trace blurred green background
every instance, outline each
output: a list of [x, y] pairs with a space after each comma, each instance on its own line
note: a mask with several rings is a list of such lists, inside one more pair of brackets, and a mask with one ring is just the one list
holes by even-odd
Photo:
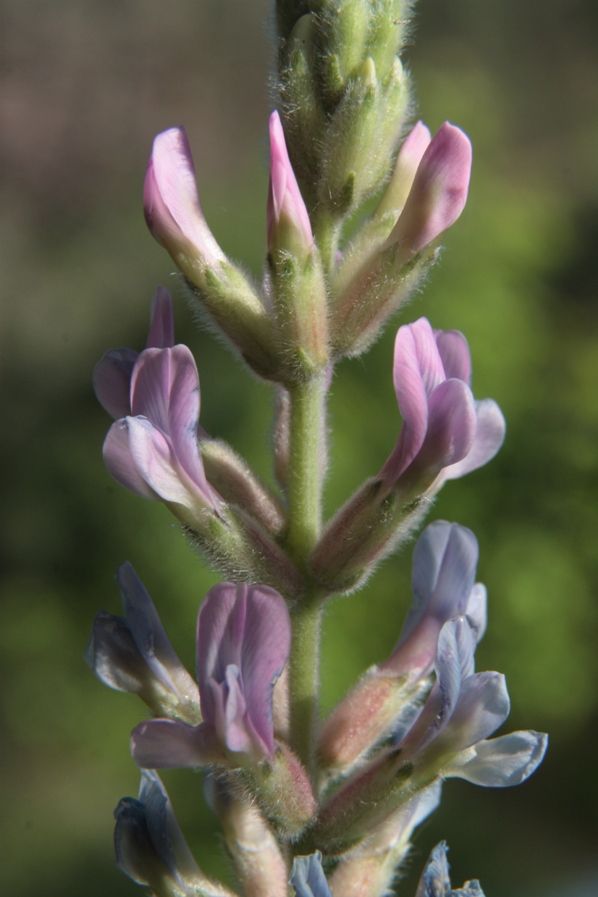
[[[128, 732], [145, 714], [132, 697], [109, 692], [93, 679], [82, 658], [94, 612], [120, 609], [113, 571], [128, 557], [148, 585], [179, 654], [192, 663], [194, 619], [199, 600], [216, 579], [191, 552], [164, 509], [119, 490], [103, 469], [99, 448], [109, 422], [90, 391], [90, 369], [108, 346], [143, 346], [149, 301], [159, 281], [178, 291], [169, 259], [146, 232], [141, 211], [141, 186], [152, 135], [171, 124], [185, 123], [190, 133], [206, 215], [226, 250], [258, 275], [264, 252], [269, 43], [266, 0], [102, 0], [0, 0], [3, 29], [0, 105], [0, 240], [4, 250], [0, 320], [3, 399], [1, 645], [2, 800], [0, 890], [5, 894], [126, 895], [137, 891], [112, 865], [112, 811], [121, 795], [137, 793], [138, 775], [128, 755]], [[432, 513], [473, 527], [481, 544], [480, 578], [489, 588], [491, 626], [479, 653], [479, 668], [505, 671], [514, 705], [509, 725], [550, 731], [551, 749], [540, 772], [519, 790], [487, 791], [459, 782], [447, 783], [442, 809], [418, 834], [409, 874], [397, 891], [410, 897], [425, 855], [441, 837], [449, 840], [455, 882], [480, 876], [488, 897], [583, 897], [598, 892], [596, 738], [598, 734], [598, 551], [598, 400], [598, 279], [595, 261], [598, 236], [596, 4], [588, 0], [474, 2], [422, 2], [407, 62], [414, 71], [420, 114], [435, 129], [446, 117], [466, 129], [475, 143], [475, 164], [470, 202], [425, 290], [402, 317], [405, 322], [426, 313], [437, 327], [460, 327], [471, 341], [476, 395], [496, 397], [508, 418], [508, 440], [491, 466], [445, 488]], [[329, 512], [382, 463], [397, 437], [398, 421], [390, 376], [392, 327], [366, 358], [340, 366], [332, 387], [332, 465], [326, 494]], [[410, 550], [386, 563], [364, 592], [331, 607], [325, 633], [324, 700], [329, 707], [361, 670], [391, 649], [409, 599]], [[182, 300], [176, 307], [178, 335], [196, 352], [203, 389], [202, 422], [210, 433], [229, 439], [269, 481], [270, 390], [251, 379], [208, 334], [195, 331]], [[206, 871], [219, 872], [225, 863], [213, 819], [202, 809], [201, 779], [176, 772], [165, 777], [180, 819]]]

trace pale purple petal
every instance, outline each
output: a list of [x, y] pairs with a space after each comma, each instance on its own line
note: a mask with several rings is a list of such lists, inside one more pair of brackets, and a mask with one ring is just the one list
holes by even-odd
[[178, 504], [191, 510], [195, 509], [199, 501], [206, 502], [205, 497], [182, 475], [170, 442], [160, 431], [144, 417], [130, 417], [125, 420], [128, 428], [130, 454], [136, 469], [143, 480], [150, 488], [152, 497], [157, 496], [165, 501]]
[[215, 754], [213, 739], [209, 729], [203, 723], [196, 727], [179, 721], [167, 719], [156, 719], [141, 723], [131, 733], [131, 753], [138, 767], [149, 769], [184, 768], [196, 768], [213, 763]]
[[149, 331], [145, 348], [165, 348], [174, 346], [174, 322], [172, 298], [168, 290], [160, 286], [157, 289], [152, 302]]
[[457, 462], [445, 468], [442, 475], [445, 480], [458, 478], [475, 470], [489, 462], [497, 453], [501, 447], [504, 440], [506, 429], [506, 423], [503, 415], [495, 400], [486, 399], [476, 402], [476, 428], [472, 445], [467, 455]]
[[441, 842], [434, 848], [429, 857], [421, 877], [415, 897], [450, 897], [451, 891], [451, 884], [449, 874], [449, 869], [447, 855], [447, 847], [445, 842]]
[[115, 420], [127, 416], [130, 412], [130, 384], [133, 367], [139, 354], [130, 348], [120, 348], [107, 351], [96, 365], [93, 372], [93, 386], [97, 399], [104, 408]]
[[423, 155], [403, 211], [389, 240], [398, 244], [407, 257], [420, 251], [435, 240], [458, 219], [464, 208], [467, 197], [471, 170], [472, 154], [471, 144], [465, 133], [447, 122], [440, 128]]
[[546, 751], [548, 738], [545, 734], [527, 730], [511, 733], [494, 739], [481, 741], [472, 748], [474, 756], [463, 763], [459, 763], [459, 757], [448, 767], [443, 770], [443, 776], [461, 778], [478, 785], [490, 787], [507, 787], [521, 784], [534, 772], [541, 762]]
[[504, 676], [495, 672], [485, 672], [470, 676], [462, 683], [460, 696], [449, 723], [443, 731], [441, 740], [456, 751], [463, 750], [488, 737], [505, 721], [509, 713], [510, 703]]
[[268, 244], [273, 245], [276, 227], [283, 217], [294, 227], [305, 250], [309, 251], [313, 243], [313, 235], [308, 213], [299, 188], [288, 154], [282, 125], [278, 112], [274, 111], [270, 116], [269, 127], [270, 149], [270, 178], [267, 213], [268, 227]]
[[382, 668], [391, 668], [397, 672], [405, 670], [419, 675], [432, 667], [437, 650], [438, 636], [442, 626], [451, 618], [465, 613], [474, 580], [478, 556], [477, 540], [471, 530], [443, 521], [437, 521], [426, 528], [416, 544], [413, 557], [413, 606], [406, 620], [399, 642], [390, 659]]
[[146, 498], [155, 498], [156, 495], [140, 471], [131, 451], [130, 438], [130, 424], [133, 418], [123, 418], [112, 425], [106, 437], [103, 447], [103, 455], [105, 464], [109, 472], [117, 482], [139, 495]]
[[139, 653], [154, 676], [172, 691], [186, 697], [193, 697], [197, 692], [197, 686], [179, 659], [167, 636], [153, 601], [131, 564], [127, 562], [120, 567], [117, 576], [118, 582], [122, 595], [127, 625]]
[[213, 504], [216, 500], [215, 493], [207, 483], [198, 447], [198, 423], [200, 404], [199, 379], [194, 358], [187, 346], [177, 345], [172, 348], [160, 349], [146, 349], [140, 356], [133, 372], [131, 383], [131, 405], [133, 415], [143, 415], [165, 435], [172, 449], [173, 461], [185, 474], [188, 479], [187, 486], [191, 491], [197, 490], [208, 504]]
[[[212, 688], [208, 687], [210, 680], [230, 686], [230, 665], [239, 669], [238, 683], [246, 704], [246, 724], [249, 738], [257, 737], [265, 754], [273, 752], [272, 695], [273, 687], [287, 660], [290, 647], [290, 621], [285, 602], [278, 593], [265, 586], [224, 583], [216, 586], [209, 592], [198, 617], [197, 645], [197, 666], [203, 717], [209, 724], [216, 725], [220, 710]], [[238, 701], [236, 693], [233, 700]]]
[[485, 586], [481, 583], [476, 583], [470, 593], [465, 611], [468, 620], [474, 631], [478, 644], [484, 636], [487, 626], [487, 591]]
[[433, 331], [427, 319], [421, 318], [413, 324], [399, 327], [395, 340], [393, 370], [393, 382], [400, 412], [403, 419], [403, 425], [396, 448], [386, 463], [381, 475], [392, 480], [396, 480], [417, 455], [424, 441], [428, 425], [428, 397], [434, 388], [445, 379], [444, 372]]
[[[415, 546], [413, 557], [412, 587], [417, 604], [425, 607], [427, 612], [432, 613], [444, 622], [451, 616], [455, 616], [464, 612], [474, 582], [479, 553], [477, 540], [471, 529], [444, 521], [437, 521], [426, 527]], [[411, 614], [405, 625], [406, 634], [412, 629]]]
[[439, 384], [430, 396], [428, 406], [429, 423], [424, 442], [416, 462], [417, 467], [423, 469], [440, 470], [464, 458], [471, 450], [476, 432], [476, 413], [475, 402], [468, 385], [461, 380], [451, 379]]
[[391, 209], [398, 210], [402, 209], [411, 189], [420, 162], [431, 140], [430, 130], [419, 120], [406, 137], [398, 153], [393, 173], [386, 192], [382, 198], [380, 210], [383, 212]]
[[189, 243], [205, 263], [213, 264], [225, 258], [207, 225], [200, 206], [195, 179], [195, 173], [190, 148], [185, 131], [180, 128], [172, 128], [157, 135], [154, 141], [144, 184], [144, 205], [146, 220], [153, 235], [171, 252], [186, 251]]
[[296, 897], [332, 897], [322, 866], [321, 852], [317, 851], [309, 856], [299, 856], [294, 858], [291, 874], [290, 881], [295, 891]]
[[439, 353], [444, 369], [446, 378], [454, 378], [462, 380], [470, 385], [471, 380], [471, 356], [467, 340], [461, 332], [454, 330], [435, 330], [435, 336]]

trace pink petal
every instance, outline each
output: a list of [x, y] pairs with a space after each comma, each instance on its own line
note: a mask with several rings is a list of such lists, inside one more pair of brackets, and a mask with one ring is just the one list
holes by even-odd
[[273, 241], [275, 228], [284, 216], [298, 231], [306, 250], [313, 245], [313, 236], [309, 216], [304, 202], [289, 158], [282, 126], [278, 112], [274, 111], [270, 117], [269, 126], [270, 148], [270, 178], [267, 213], [269, 246]]
[[157, 135], [154, 141], [144, 184], [144, 204], [146, 220], [152, 233], [170, 252], [185, 250], [184, 244], [189, 242], [206, 263], [211, 264], [221, 261], [224, 257], [205, 220], [198, 198], [193, 162], [186, 132], [180, 128], [172, 128]]
[[446, 378], [454, 378], [462, 380], [470, 385], [471, 379], [471, 357], [467, 340], [461, 332], [454, 330], [436, 330], [435, 337], [439, 353], [444, 369]]
[[477, 421], [474, 400], [468, 385], [460, 380], [450, 379], [439, 385], [430, 396], [429, 407], [429, 423], [424, 445], [417, 462], [418, 466], [423, 463], [439, 470], [464, 458], [471, 449], [475, 436]]
[[139, 724], [133, 731], [131, 737], [131, 754], [139, 767], [149, 769], [180, 768], [195, 768], [210, 764], [214, 758], [214, 746], [208, 730], [203, 724], [196, 727], [178, 721], [166, 719], [157, 719]]
[[428, 396], [436, 386], [444, 380], [445, 376], [433, 331], [427, 319], [421, 318], [413, 324], [400, 327], [395, 340], [393, 372], [394, 387], [400, 412], [403, 419], [403, 427], [395, 450], [385, 465], [382, 475], [396, 480], [411, 463], [420, 450], [423, 444], [428, 426]]
[[146, 344], [146, 348], [154, 347], [159, 348], [173, 347], [174, 343], [174, 324], [172, 299], [169, 291], [162, 287], [158, 287], [152, 302], [150, 323], [150, 327]]
[[403, 247], [406, 257], [418, 252], [431, 243], [456, 221], [463, 211], [467, 197], [471, 170], [472, 150], [469, 138], [459, 129], [446, 122], [439, 130], [424, 153], [403, 211], [394, 229], [390, 239]]
[[131, 376], [138, 353], [128, 348], [121, 348], [108, 351], [96, 365], [93, 372], [93, 386], [97, 399], [107, 412], [115, 419], [123, 418], [130, 413], [130, 401], [129, 396]]

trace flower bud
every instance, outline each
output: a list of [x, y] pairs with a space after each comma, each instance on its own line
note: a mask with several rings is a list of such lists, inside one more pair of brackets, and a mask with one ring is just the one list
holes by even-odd
[[284, 357], [292, 380], [312, 375], [327, 365], [328, 354], [327, 296], [319, 254], [315, 246], [308, 213], [300, 193], [287, 151], [279, 115], [275, 111], [270, 118], [271, 167], [268, 206], [268, 258], [279, 354]]
[[247, 777], [251, 790], [265, 815], [277, 828], [281, 837], [286, 840], [295, 840], [312, 820], [317, 810], [317, 803], [308, 774], [298, 758], [285, 743], [278, 741], [276, 745], [276, 750], [268, 762], [247, 770]]
[[205, 787], [207, 801], [220, 820], [229, 854], [232, 858], [238, 878], [243, 884], [243, 892], [246, 897], [287, 897], [287, 862], [274, 835], [254, 801], [232, 777], [210, 775], [206, 778]]
[[171, 128], [155, 137], [144, 186], [144, 204], [147, 223], [153, 235], [168, 251], [188, 281], [198, 292], [198, 297], [211, 319], [258, 374], [266, 377], [273, 376], [276, 366], [273, 355], [269, 321], [261, 300], [243, 273], [229, 262], [211, 233], [202, 212], [197, 192], [193, 162], [187, 137], [183, 129]]
[[202, 439], [200, 446], [202, 459], [208, 480], [227, 503], [239, 506], [258, 521], [266, 530], [276, 536], [280, 533], [284, 525], [284, 515], [279, 503], [275, 497], [270, 494], [253, 473], [245, 461], [224, 441], [212, 439]]
[[322, 866], [322, 854], [317, 851], [308, 856], [299, 856], [294, 858], [290, 881], [293, 886], [296, 897], [332, 897]]

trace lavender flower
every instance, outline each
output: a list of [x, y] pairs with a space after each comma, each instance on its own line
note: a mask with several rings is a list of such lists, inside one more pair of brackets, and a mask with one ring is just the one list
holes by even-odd
[[381, 476], [390, 486], [397, 487], [410, 483], [410, 487], [422, 491], [433, 486], [435, 490], [447, 479], [459, 477], [484, 465], [497, 453], [504, 439], [505, 423], [498, 405], [492, 400], [475, 401], [470, 389], [471, 363], [468, 345], [463, 335], [456, 331], [433, 331], [427, 319], [421, 318], [413, 324], [400, 327], [395, 340], [393, 378], [398, 405], [403, 418], [403, 426], [396, 447], [381, 471]]
[[198, 615], [197, 634], [197, 672], [203, 723], [196, 727], [169, 720], [157, 720], [143, 723], [134, 730], [132, 738], [133, 757], [144, 768], [196, 767], [215, 761], [240, 765], [247, 760], [270, 759], [275, 749], [272, 715], [272, 689], [287, 660], [290, 648], [290, 622], [286, 605], [278, 593], [265, 586], [222, 583], [211, 589]]
[[[104, 460], [109, 471], [118, 482], [143, 497], [160, 499], [171, 505], [186, 520], [191, 514], [191, 520], [205, 508], [216, 512], [223, 502], [207, 482], [197, 442], [200, 399], [198, 373], [192, 354], [185, 345], [146, 349], [134, 360], [129, 381], [129, 412], [113, 424], [104, 443]], [[110, 406], [117, 407], [115, 387], [112, 393], [106, 387], [105, 366], [101, 369], [102, 395], [111, 395]], [[123, 369], [121, 378], [123, 384], [127, 373]], [[121, 406], [124, 401], [124, 393], [121, 389]]]
[[400, 743], [402, 762], [413, 762], [420, 770], [434, 769], [444, 777], [459, 777], [479, 785], [502, 787], [520, 784], [533, 773], [543, 758], [548, 736], [532, 731], [517, 732], [491, 740], [486, 740], [507, 718], [511, 706], [504, 677], [496, 672], [474, 673], [475, 632], [463, 616], [445, 623], [440, 632], [436, 662], [437, 681], [420, 715], [411, 729]]
[[478, 553], [477, 541], [471, 531], [456, 524], [437, 521], [426, 528], [416, 544], [413, 557], [413, 604], [396, 647], [385, 662], [369, 670], [358, 684], [334, 710], [325, 724], [320, 737], [319, 748], [320, 758], [328, 766], [345, 770], [400, 722], [404, 725], [411, 721], [429, 685], [426, 678], [433, 668], [436, 657], [439, 634], [444, 624], [453, 617], [466, 614], [475, 627], [478, 641], [485, 629], [485, 588], [480, 584], [474, 585]]
[[[387, 243], [400, 246], [400, 259], [405, 263], [414, 255], [430, 245], [459, 218], [464, 208], [467, 198], [471, 170], [472, 154], [471, 143], [463, 131], [449, 123], [445, 122], [423, 152], [404, 206]], [[420, 130], [408, 148], [408, 155], [416, 156], [424, 142], [425, 133]]]
[[116, 690], [139, 694], [155, 713], [172, 715], [190, 722], [197, 722], [200, 718], [199, 705], [195, 683], [178, 658], [165, 632], [155, 607], [146, 589], [130, 564], [125, 562], [119, 569], [117, 579], [123, 597], [124, 617], [102, 612], [96, 616], [86, 656], [87, 661], [97, 676], [103, 683]]
[[115, 810], [114, 844], [117, 864], [121, 870], [136, 883], [148, 886], [156, 893], [163, 893], [161, 885], [165, 884], [169, 893], [174, 892], [190, 897], [233, 897], [232, 891], [206, 878], [200, 870], [191, 853], [174, 815], [170, 801], [161, 781], [154, 771], [143, 771], [138, 799], [127, 797], [122, 799]]

